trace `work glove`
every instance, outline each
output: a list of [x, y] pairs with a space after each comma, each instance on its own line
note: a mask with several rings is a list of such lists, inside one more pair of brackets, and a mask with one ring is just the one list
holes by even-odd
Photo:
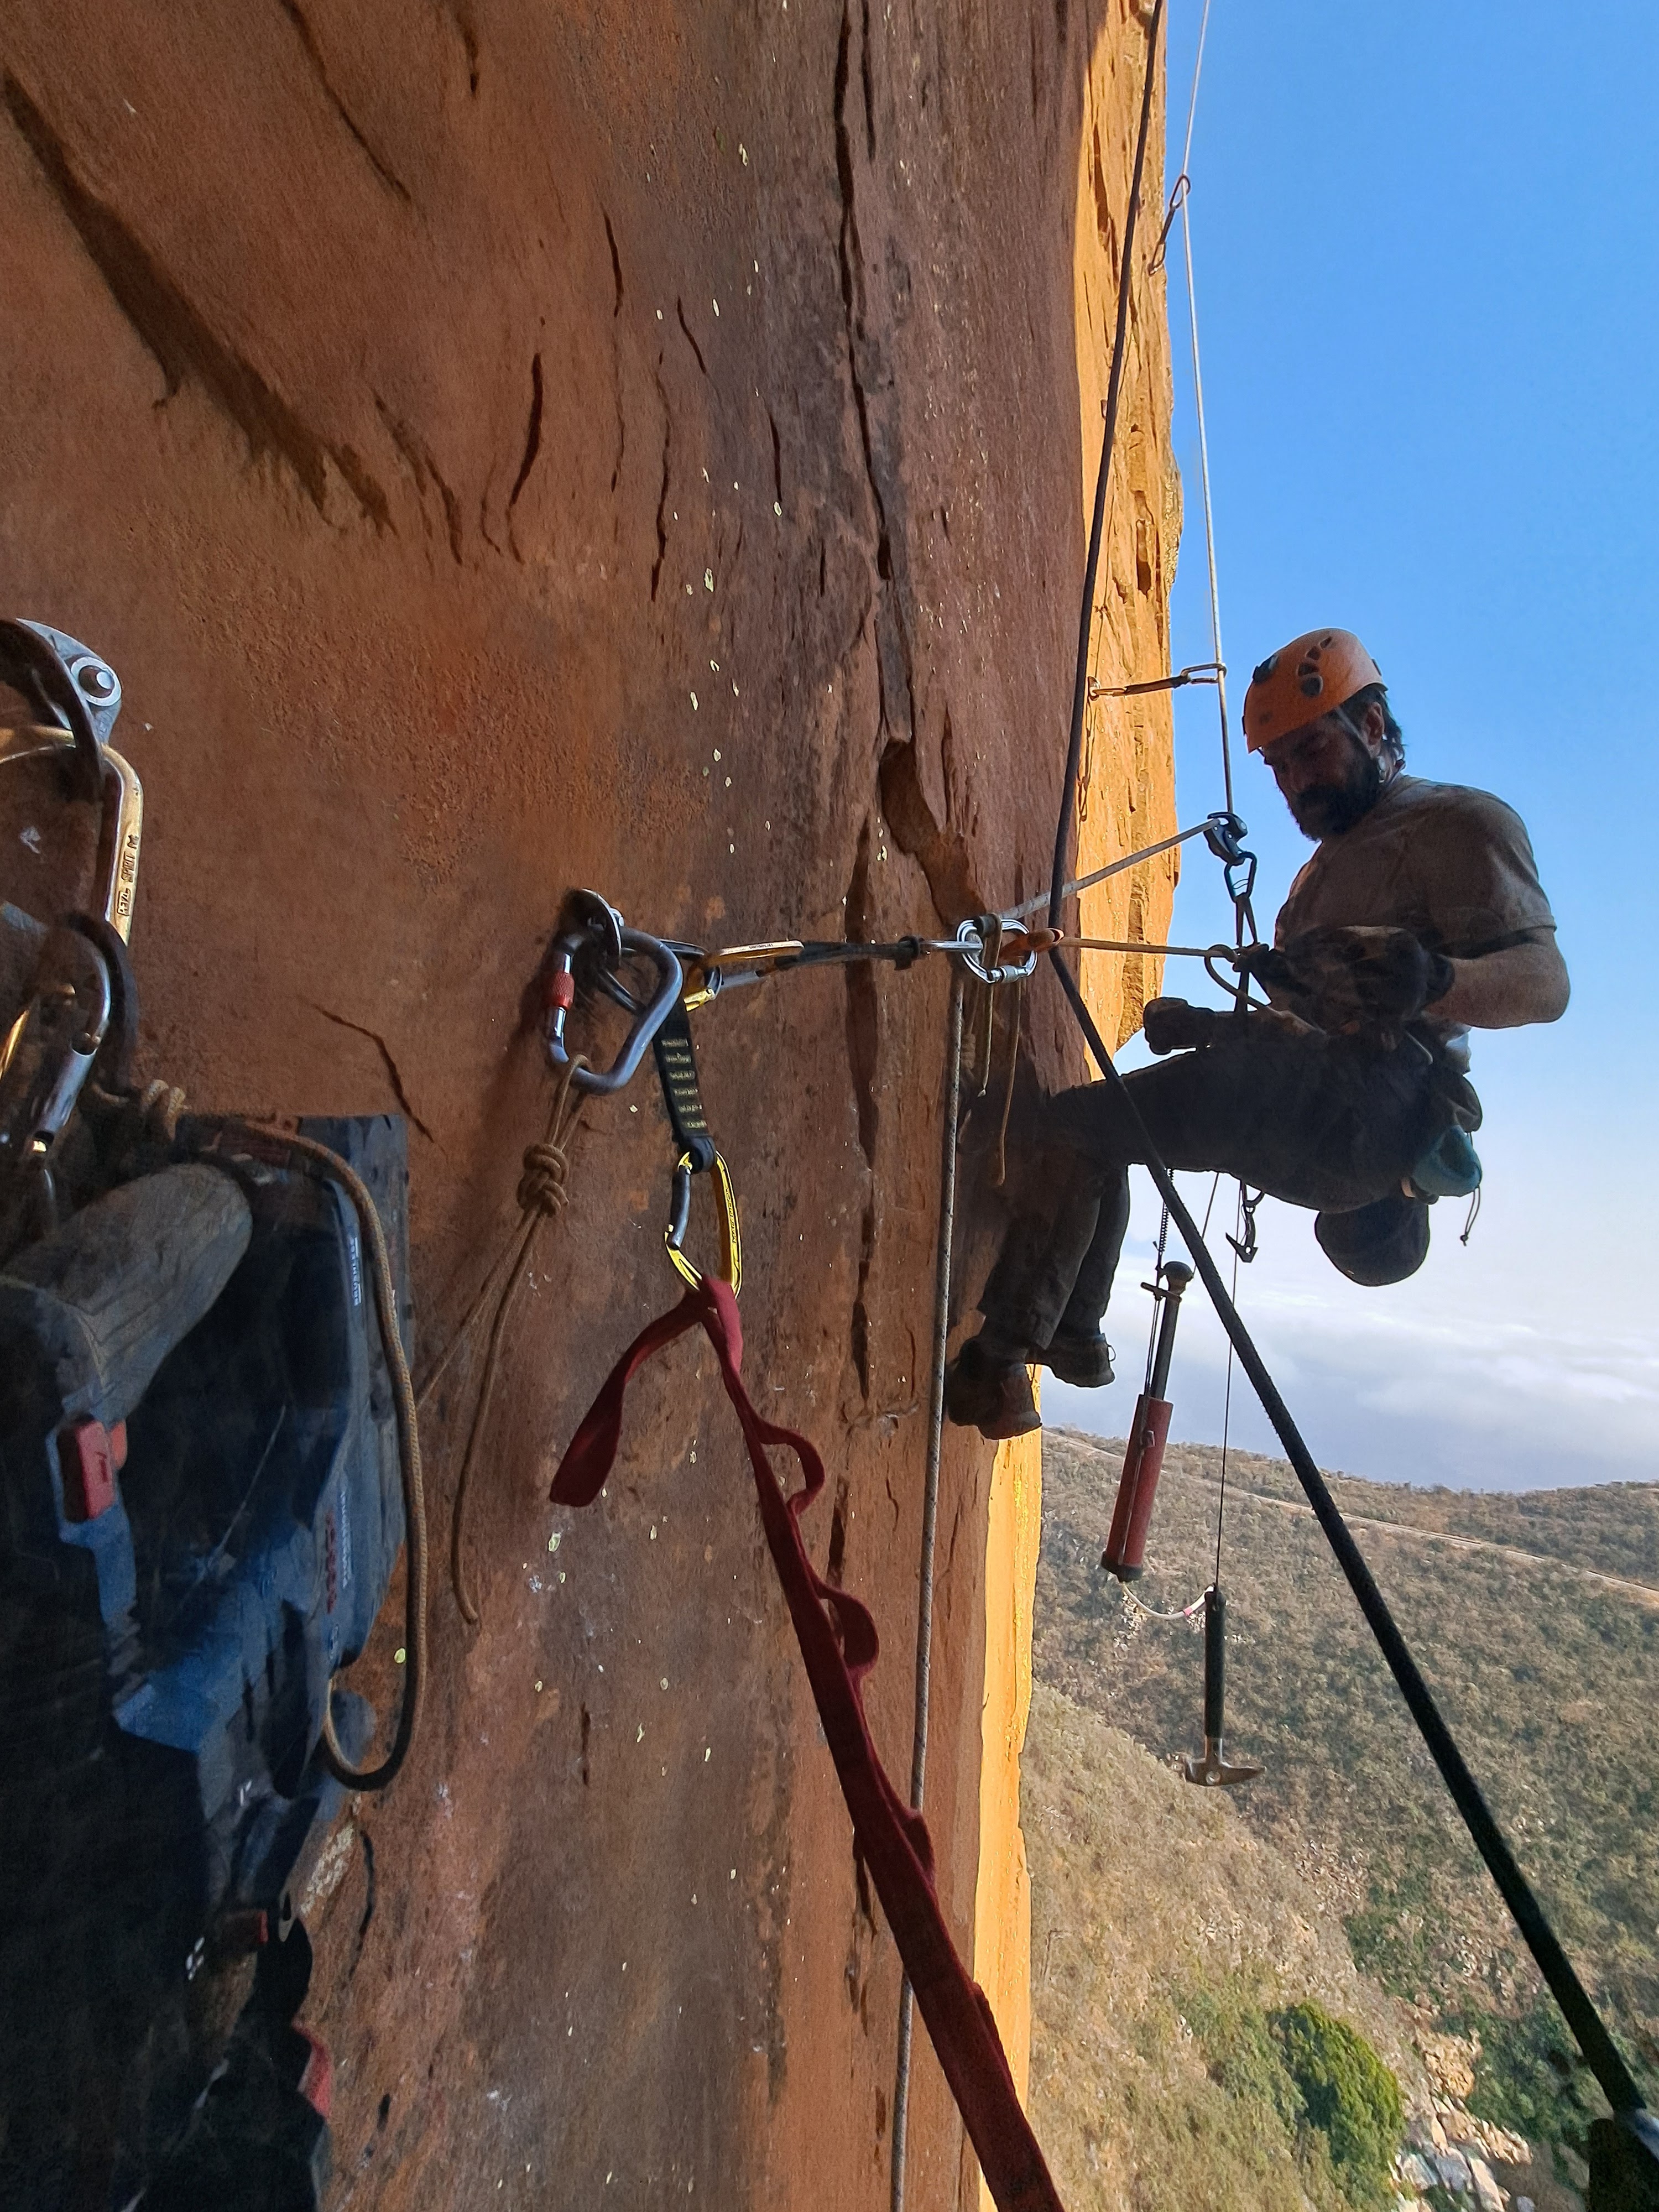
[[1327, 1032], [1385, 1044], [1396, 1043], [1406, 1028], [1451, 987], [1455, 972], [1449, 958], [1429, 950], [1412, 931], [1395, 927], [1331, 926], [1303, 932], [1279, 948], [1261, 948], [1246, 957], [1246, 970], [1276, 1001]]
[[1142, 1012], [1142, 1031], [1151, 1052], [1161, 1056], [1172, 1052], [1206, 1046], [1215, 1040], [1218, 1024], [1231, 1018], [1215, 1008], [1195, 1006], [1177, 997], [1160, 997], [1146, 1001]]

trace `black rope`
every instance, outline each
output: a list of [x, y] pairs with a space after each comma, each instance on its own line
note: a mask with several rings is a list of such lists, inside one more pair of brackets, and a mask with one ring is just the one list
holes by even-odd
[[1511, 1852], [1331, 1493], [1276, 1387], [1164, 1163], [1153, 1147], [1133, 1101], [1057, 947], [1049, 955], [1071, 1007], [1106, 1082], [1116, 1086], [1141, 1143], [1142, 1154], [1249, 1378], [1255, 1390], [1465, 1825], [1598, 2083], [1617, 2114], [1640, 2114], [1644, 2104], [1637, 2086]]
[[1120, 260], [1116, 321], [1109, 381], [1101, 459], [1097, 481], [1083, 591], [1070, 734], [1052, 870], [1048, 926], [1059, 929], [1076, 803], [1088, 693], [1088, 665], [1093, 624], [1094, 602], [1125, 362], [1135, 235], [1157, 76], [1157, 46], [1164, 0], [1155, 0], [1147, 31], [1147, 54], [1136, 145]]

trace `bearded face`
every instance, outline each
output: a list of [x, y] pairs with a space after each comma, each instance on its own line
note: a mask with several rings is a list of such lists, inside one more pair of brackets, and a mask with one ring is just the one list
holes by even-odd
[[1376, 803], [1387, 781], [1384, 763], [1339, 715], [1331, 714], [1263, 747], [1263, 753], [1297, 824], [1310, 839], [1318, 841], [1340, 835], [1358, 823]]

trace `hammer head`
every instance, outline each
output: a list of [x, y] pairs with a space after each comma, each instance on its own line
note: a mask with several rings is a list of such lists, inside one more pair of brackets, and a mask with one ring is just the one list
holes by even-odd
[[1206, 1736], [1202, 1756], [1188, 1755], [1182, 1759], [1182, 1776], [1191, 1784], [1214, 1787], [1236, 1787], [1256, 1778], [1264, 1770], [1261, 1764], [1246, 1762], [1231, 1763], [1225, 1756], [1224, 1738]]

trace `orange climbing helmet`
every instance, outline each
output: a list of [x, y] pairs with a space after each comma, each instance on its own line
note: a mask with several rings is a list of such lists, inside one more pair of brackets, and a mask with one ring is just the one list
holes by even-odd
[[1383, 683], [1380, 670], [1356, 635], [1344, 629], [1322, 629], [1304, 634], [1269, 656], [1255, 668], [1243, 704], [1243, 722], [1249, 750], [1257, 753], [1266, 743], [1340, 708], [1365, 687]]

